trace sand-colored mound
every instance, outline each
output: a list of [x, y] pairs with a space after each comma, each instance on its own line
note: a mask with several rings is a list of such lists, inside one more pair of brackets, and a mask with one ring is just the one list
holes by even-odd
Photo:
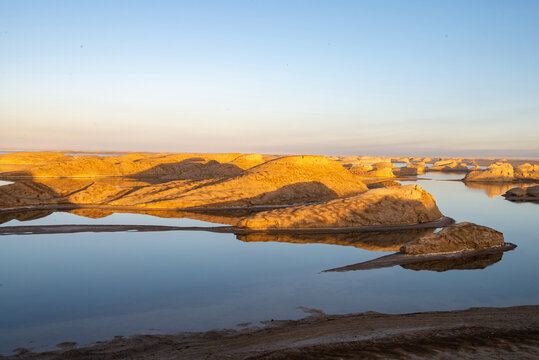
[[467, 172], [468, 168], [466, 164], [465, 163], [453, 160], [445, 160], [443, 161], [439, 161], [435, 163], [433, 167], [426, 168], [426, 171], [432, 171], [453, 172]]
[[391, 178], [395, 177], [393, 170], [393, 164], [389, 162], [380, 162], [373, 165], [363, 164], [356, 165], [349, 168], [350, 172], [355, 175], [362, 178]]
[[54, 162], [63, 161], [70, 159], [71, 157], [58, 152], [11, 152], [13, 153], [1, 154], [0, 157], [0, 164], [6, 164], [29, 165], [39, 165], [46, 164]]
[[132, 193], [113, 203], [117, 205], [134, 204], [141, 206], [160, 208], [217, 207], [246, 207], [256, 205], [274, 205], [293, 204], [333, 199], [338, 197], [354, 195], [366, 191], [366, 186], [347, 170], [337, 163], [322, 156], [289, 156], [275, 159], [249, 169], [235, 177], [213, 182], [203, 186], [199, 186], [189, 191], [177, 190], [173, 186], [166, 191], [162, 189], [167, 184], [152, 186]]
[[363, 194], [341, 199], [332, 200], [321, 204], [307, 205], [261, 212], [246, 218], [237, 225], [246, 228], [259, 229], [286, 228], [317, 228], [389, 225], [403, 225], [424, 223], [436, 220], [442, 217], [433, 197], [419, 186], [413, 185], [398, 187], [373, 189]]
[[520, 165], [515, 169], [514, 170], [514, 176], [516, 179], [523, 180], [530, 180], [539, 181], [539, 165], [533, 165], [529, 163], [524, 164]]
[[105, 206], [109, 202], [139, 188], [146, 187], [148, 183], [119, 178], [94, 179], [84, 178], [42, 178], [31, 180], [20, 180], [12, 184], [0, 187], [0, 207], [12, 207], [28, 205], [76, 204], [93, 205], [101, 204]]
[[371, 165], [367, 164], [354, 164], [356, 165], [350, 164], [346, 164], [342, 166], [344, 166], [349, 169], [349, 171], [356, 175], [361, 176], [365, 175], [368, 172], [374, 169], [375, 168]]
[[384, 188], [395, 187], [399, 187], [402, 185], [398, 182], [393, 180], [368, 180], [364, 182], [367, 185], [368, 189]]
[[[87, 155], [67, 157], [57, 161], [49, 161], [44, 165], [29, 167], [25, 169], [31, 177], [115, 177], [126, 176], [149, 177], [164, 176], [169, 178], [182, 179], [188, 178], [190, 172], [193, 172], [196, 179], [205, 178], [217, 178], [225, 176], [237, 175], [242, 169], [232, 164], [225, 164], [239, 157], [239, 152], [229, 154], [174, 154], [168, 155], [158, 154], [154, 155], [140, 154], [130, 154], [122, 156], [99, 156]], [[213, 160], [207, 168], [200, 167]], [[3, 175], [12, 176], [18, 175], [8, 173]], [[212, 176], [212, 171], [216, 172]], [[198, 169], [193, 170], [194, 166]]]
[[465, 176], [464, 181], [470, 181], [468, 182], [477, 181], [512, 181], [514, 177], [514, 171], [512, 165], [508, 163], [496, 163], [488, 166], [486, 170], [475, 170], [470, 172]]
[[408, 255], [418, 255], [459, 252], [463, 251], [499, 247], [504, 245], [504, 238], [502, 233], [487, 227], [467, 222], [462, 222], [448, 227], [435, 234], [428, 235], [420, 238], [402, 247], [401, 253]]
[[539, 185], [534, 186], [524, 187], [516, 187], [509, 190], [503, 195], [506, 199], [511, 200], [515, 200], [520, 201], [518, 200], [529, 201], [539, 201]]
[[391, 162], [396, 163], [410, 163], [410, 157], [393, 157], [391, 160]]
[[372, 164], [372, 165], [374, 168], [379, 170], [387, 168], [391, 169], [395, 167], [393, 163], [390, 161], [382, 161]]
[[0, 207], [8, 207], [34, 205], [49, 204], [68, 203], [69, 201], [64, 197], [53, 189], [45, 185], [31, 181], [21, 181], [0, 187]]
[[185, 180], [194, 180], [217, 179], [235, 176], [241, 173], [243, 169], [231, 163], [220, 163], [215, 160], [208, 160], [201, 158], [191, 158], [179, 162], [159, 164], [147, 170], [132, 175], [132, 177], [143, 178], [158, 178], [162, 180], [170, 179]]
[[271, 159], [273, 157], [264, 156], [257, 154], [244, 154], [246, 155], [241, 155], [227, 164], [230, 164], [236, 166], [241, 169], [245, 170], [261, 164]]
[[414, 176], [416, 175], [425, 173], [426, 165], [424, 162], [419, 162], [417, 163], [409, 164], [406, 166], [401, 168], [393, 169], [393, 172], [398, 176]]

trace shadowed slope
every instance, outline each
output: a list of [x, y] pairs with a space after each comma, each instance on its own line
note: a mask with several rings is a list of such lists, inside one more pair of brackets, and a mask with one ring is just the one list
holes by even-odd
[[163, 192], [160, 185], [145, 189], [144, 192], [152, 191], [152, 197], [137, 191], [113, 203], [115, 205], [135, 204], [142, 206], [161, 208], [169, 208], [247, 206], [271, 204], [292, 204], [305, 202], [320, 201], [341, 196], [348, 196], [358, 194], [367, 190], [366, 186], [339, 164], [322, 156], [292, 156], [275, 159], [249, 169], [234, 177], [215, 182], [186, 191], [169, 188], [167, 192]]
[[215, 160], [206, 161], [206, 159], [200, 158], [190, 158], [179, 162], [159, 164], [151, 168], [132, 175], [130, 176], [135, 178], [140, 177], [144, 178], [148, 177], [164, 179], [191, 180], [201, 180], [225, 178], [239, 175], [243, 170], [243, 169], [235, 165], [227, 163], [222, 164]]

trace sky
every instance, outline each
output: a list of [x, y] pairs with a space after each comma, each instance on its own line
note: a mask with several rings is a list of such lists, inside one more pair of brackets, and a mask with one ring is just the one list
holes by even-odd
[[115, 151], [284, 153], [337, 155], [539, 157], [539, 1], [458, 0], [286, 1], [131, 1], [52, 1], [0, 0], [0, 149]]

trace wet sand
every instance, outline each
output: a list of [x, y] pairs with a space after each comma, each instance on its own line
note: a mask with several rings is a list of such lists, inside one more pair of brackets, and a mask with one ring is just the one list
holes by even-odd
[[372, 312], [342, 315], [327, 315], [319, 310], [302, 308], [311, 316], [298, 320], [286, 321], [268, 320], [263, 327], [249, 327], [242, 330], [217, 330], [205, 332], [180, 333], [172, 335], [136, 335], [126, 338], [122, 337], [75, 349], [76, 343], [59, 343], [60, 350], [40, 353], [31, 353], [19, 348], [19, 355], [10, 356], [5, 359], [212, 359], [400, 359], [404, 358], [437, 359], [457, 358], [462, 359], [501, 358], [535, 359], [539, 357], [539, 306], [518, 306], [505, 308], [474, 308], [459, 311], [429, 312], [393, 315]]

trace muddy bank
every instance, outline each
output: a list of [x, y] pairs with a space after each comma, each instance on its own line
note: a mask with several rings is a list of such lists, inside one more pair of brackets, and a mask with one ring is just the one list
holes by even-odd
[[5, 357], [9, 359], [175, 359], [346, 359], [448, 358], [486, 358], [490, 357], [530, 359], [539, 357], [539, 305], [502, 308], [472, 308], [468, 310], [391, 315], [372, 312], [342, 315], [327, 315], [316, 309], [302, 309], [312, 315], [304, 319], [289, 321], [268, 320], [263, 327], [252, 327], [241, 330], [218, 330], [196, 333], [180, 333], [172, 335], [136, 335], [128, 338], [118, 337], [110, 341], [97, 343], [86, 347], [74, 348], [76, 344], [66, 342], [61, 344], [62, 350], [39, 353], [31, 353], [19, 348], [19, 354]]

